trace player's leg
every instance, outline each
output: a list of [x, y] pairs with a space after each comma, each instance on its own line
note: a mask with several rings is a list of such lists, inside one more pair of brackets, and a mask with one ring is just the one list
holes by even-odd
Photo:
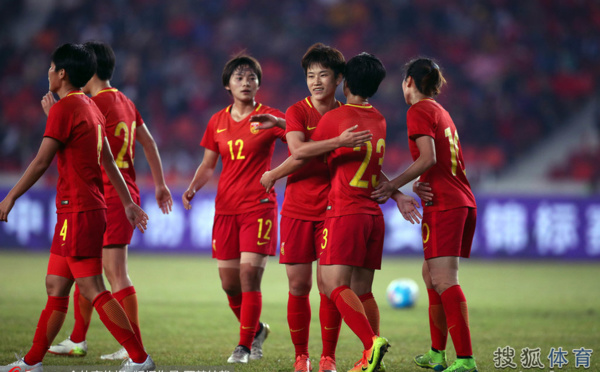
[[286, 271], [288, 278], [289, 289], [287, 309], [287, 317], [291, 338], [294, 345], [295, 353], [295, 371], [307, 371], [311, 369], [310, 366], [308, 347], [311, 313], [311, 309], [309, 297], [312, 284], [312, 262], [310, 263], [286, 264]]
[[319, 221], [308, 221], [282, 216], [280, 223], [281, 229], [281, 245], [279, 262], [285, 265], [289, 288], [287, 310], [287, 319], [291, 338], [295, 351], [294, 371], [307, 371], [311, 369], [308, 348], [309, 335], [311, 316], [311, 309], [309, 295], [312, 288], [312, 264], [316, 259], [314, 238], [315, 232], [315, 226]]
[[262, 278], [267, 262], [268, 256], [259, 253], [249, 252], [242, 252], [240, 262], [240, 276], [242, 295], [241, 321], [240, 328], [240, 339], [239, 344], [252, 349], [254, 339], [256, 334], [261, 331], [261, 326], [259, 321], [262, 310], [262, 301], [261, 284]]
[[79, 288], [76, 284], [73, 295], [74, 313], [74, 326], [70, 336], [66, 339], [58, 344], [54, 345], [49, 348], [48, 352], [52, 354], [59, 355], [77, 356], [84, 357], [87, 353], [87, 344], [86, 337], [89, 327], [93, 310], [92, 304], [82, 296], [81, 297]]
[[467, 302], [458, 280], [459, 257], [469, 257], [475, 227], [476, 215], [476, 210], [468, 208], [458, 208], [450, 211], [440, 212], [439, 221], [437, 225], [438, 231], [435, 237], [437, 241], [438, 251], [438, 257], [427, 259], [427, 265], [433, 287], [440, 296], [446, 319], [447, 326], [457, 354], [457, 359], [447, 370], [452, 371], [458, 369], [468, 371], [476, 371], [476, 365], [473, 356], [468, 318]]
[[325, 286], [321, 275], [322, 266], [317, 264], [317, 284], [319, 289], [320, 301], [319, 315], [321, 330], [321, 335], [323, 347], [319, 367], [319, 372], [324, 371], [336, 371], [336, 360], [335, 353], [341, 328], [342, 317], [334, 302], [325, 294]]
[[431, 341], [431, 349], [425, 353], [417, 356], [413, 359], [416, 364], [423, 368], [428, 368], [437, 371], [442, 371], [447, 368], [446, 347], [448, 331], [446, 322], [446, 318], [441, 298], [433, 286], [430, 274], [427, 260], [424, 260], [422, 268], [422, 276], [428, 292], [429, 305], [428, 309]]
[[41, 363], [49, 347], [61, 328], [67, 313], [70, 289], [73, 283], [73, 278], [66, 262], [66, 258], [55, 254], [51, 254], [49, 261], [46, 279], [46, 288], [48, 299], [45, 307], [40, 316], [31, 348], [23, 358], [24, 363], [31, 366]]

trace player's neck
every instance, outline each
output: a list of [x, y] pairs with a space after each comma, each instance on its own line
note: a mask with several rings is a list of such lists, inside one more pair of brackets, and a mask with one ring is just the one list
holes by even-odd
[[358, 105], [369, 105], [368, 98], [367, 98], [360, 96], [354, 95], [350, 93], [346, 96], [347, 101], [346, 102], [347, 104]]
[[243, 119], [253, 112], [256, 106], [256, 102], [253, 99], [248, 101], [235, 100], [231, 108], [231, 115], [234, 120], [239, 121]]
[[322, 115], [323, 115], [329, 111], [338, 107], [338, 105], [337, 100], [336, 100], [334, 95], [321, 100], [319, 100], [312, 96], [311, 95], [310, 100], [314, 108]]
[[410, 98], [410, 104], [412, 105], [417, 103], [425, 99], [432, 99], [432, 97], [428, 96], [425, 95], [417, 91], [411, 95]]
[[65, 97], [70, 93], [79, 89], [79, 88], [74, 87], [71, 83], [64, 81], [60, 88], [55, 92], [59, 97], [59, 99], [61, 99]]
[[[95, 96], [101, 91], [108, 88], [112, 88], [109, 80], [101, 80], [97, 79], [90, 82], [90, 95]], [[95, 75], [93, 79], [97, 78], [96, 77]]]

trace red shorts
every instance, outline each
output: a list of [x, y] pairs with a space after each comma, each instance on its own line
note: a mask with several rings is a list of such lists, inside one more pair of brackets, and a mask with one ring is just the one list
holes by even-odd
[[106, 229], [106, 209], [99, 209], [84, 212], [64, 213], [58, 213], [55, 231], [50, 252], [57, 255], [65, 257], [102, 257], [102, 248], [103, 236]]
[[274, 256], [276, 252], [277, 236], [277, 219], [276, 208], [269, 208], [236, 215], [215, 215], [212, 236], [212, 249], [213, 247], [212, 257], [221, 260], [226, 260], [240, 258], [242, 252], [252, 252], [267, 255]]
[[323, 242], [324, 221], [308, 221], [282, 216], [280, 223], [281, 235], [280, 258], [279, 262], [283, 264], [311, 263], [317, 259], [317, 252], [320, 253]]
[[422, 230], [423, 246], [425, 259], [447, 256], [455, 256], [467, 258], [470, 256], [471, 248], [476, 224], [477, 210], [473, 208], [462, 207], [448, 210], [425, 213], [422, 222]]
[[51, 253], [50, 255], [47, 272], [48, 275], [57, 275], [72, 280], [79, 278], [102, 275], [102, 257], [65, 257]]
[[360, 267], [370, 269], [380, 269], [381, 267], [385, 227], [384, 219], [382, 215], [356, 214], [336, 217], [330, 217], [325, 220], [325, 228], [323, 234], [324, 246], [318, 262], [322, 265], [346, 265]]
[[[130, 244], [134, 229], [134, 228], [127, 219], [123, 205], [119, 197], [106, 198], [107, 210], [107, 227], [104, 236], [103, 246], [112, 245], [126, 245]], [[140, 206], [140, 199], [138, 195], [132, 194], [133, 201]]]

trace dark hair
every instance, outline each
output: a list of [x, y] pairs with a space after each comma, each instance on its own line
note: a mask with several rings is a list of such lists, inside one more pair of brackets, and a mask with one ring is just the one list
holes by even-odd
[[352, 94], [355, 95], [366, 98], [372, 97], [377, 91], [380, 84], [386, 76], [386, 70], [381, 61], [375, 56], [371, 54], [363, 52], [348, 61], [346, 67], [345, 78], [347, 86]]
[[87, 48], [81, 44], [76, 44], [68, 43], [60, 46], [52, 53], [51, 60], [55, 65], [55, 71], [57, 72], [64, 69], [70, 83], [75, 87], [80, 88], [86, 85], [89, 80], [93, 77], [96, 69], [96, 56]]
[[257, 76], [259, 87], [262, 80], [262, 70], [259, 62], [254, 58], [248, 55], [244, 54], [238, 54], [227, 62], [224, 67], [222, 74], [222, 82], [224, 87], [228, 87], [230, 79], [237, 69], [241, 67], [246, 66], [253, 70]]
[[115, 66], [115, 56], [114, 52], [111, 47], [107, 43], [100, 41], [89, 41], [84, 44], [87, 48], [92, 50], [96, 57], [97, 63], [96, 74], [100, 80], [110, 80], [113, 74]]
[[412, 77], [419, 92], [427, 96], [436, 96], [441, 92], [441, 88], [446, 82], [438, 65], [436, 62], [429, 58], [420, 57], [409, 61], [405, 66], [405, 73], [404, 80], [406, 80], [409, 76]]
[[332, 69], [335, 77], [336, 77], [340, 74], [344, 74], [345, 67], [346, 65], [344, 56], [339, 50], [321, 43], [317, 43], [309, 47], [302, 59], [301, 64], [306, 77], [308, 68], [314, 65], [320, 65], [326, 68]]

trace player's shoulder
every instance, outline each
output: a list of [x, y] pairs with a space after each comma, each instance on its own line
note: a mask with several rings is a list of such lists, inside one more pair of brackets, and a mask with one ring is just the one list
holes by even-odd
[[254, 114], [261, 114], [266, 113], [274, 115], [278, 117], [285, 117], [284, 113], [277, 109], [261, 103], [258, 103], [255, 110]]

